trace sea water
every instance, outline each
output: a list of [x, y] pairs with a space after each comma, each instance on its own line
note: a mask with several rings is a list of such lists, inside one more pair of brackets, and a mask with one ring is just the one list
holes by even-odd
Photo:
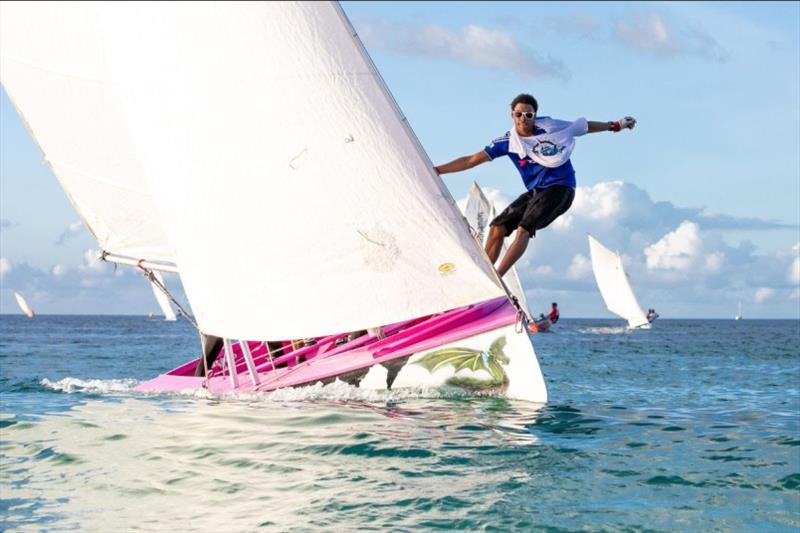
[[549, 390], [550, 403], [541, 406], [494, 397], [442, 396], [433, 391], [368, 393], [344, 384], [239, 396], [141, 394], [132, 390], [137, 383], [178, 365], [199, 351], [197, 336], [185, 320], [172, 323], [140, 317], [40, 316], [35, 319], [0, 315], [0, 528], [9, 531], [431, 531], [799, 531], [800, 516], [800, 321], [658, 320], [650, 331], [626, 331], [618, 320], [561, 320], [550, 333], [532, 336]]

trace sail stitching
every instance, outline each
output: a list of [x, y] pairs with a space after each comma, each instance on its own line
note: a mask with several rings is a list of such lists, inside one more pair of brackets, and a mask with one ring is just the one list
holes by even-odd
[[85, 177], [117, 189], [124, 190], [138, 194], [142, 196], [146, 196], [150, 197], [151, 195], [135, 188], [122, 186], [118, 184], [109, 182], [108, 180], [101, 176], [80, 169], [68, 163], [48, 157], [47, 159], [52, 165], [56, 165], [80, 174]]

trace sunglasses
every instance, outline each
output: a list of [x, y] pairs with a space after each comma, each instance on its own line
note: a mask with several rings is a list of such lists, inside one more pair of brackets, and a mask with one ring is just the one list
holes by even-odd
[[513, 115], [517, 118], [519, 118], [523, 116], [527, 119], [533, 119], [536, 113], [532, 112], [514, 112]]

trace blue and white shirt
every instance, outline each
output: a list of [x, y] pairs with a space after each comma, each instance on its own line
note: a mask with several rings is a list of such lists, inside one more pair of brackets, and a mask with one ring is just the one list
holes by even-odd
[[527, 189], [542, 188], [558, 185], [576, 187], [575, 173], [569, 158], [575, 143], [575, 137], [588, 133], [588, 123], [585, 118], [580, 118], [573, 122], [557, 120], [546, 117], [537, 117], [534, 133], [531, 137], [519, 137], [514, 130], [492, 141], [484, 150], [491, 160], [501, 156], [508, 156], [519, 172]]

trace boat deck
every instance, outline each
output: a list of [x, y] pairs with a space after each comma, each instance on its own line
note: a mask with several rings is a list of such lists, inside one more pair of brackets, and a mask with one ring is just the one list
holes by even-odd
[[[207, 387], [214, 392], [247, 391], [266, 391], [328, 380], [354, 372], [364, 371], [373, 365], [387, 362], [514, 323], [517, 318], [517, 311], [505, 296], [438, 314], [389, 325], [383, 328], [384, 339], [367, 334], [348, 341], [349, 332], [313, 339], [307, 345], [293, 349], [288, 341], [282, 342], [282, 349], [271, 353], [265, 341], [243, 341], [227, 343], [209, 371]], [[160, 376], [138, 386], [139, 391], [173, 391], [203, 387], [205, 379], [194, 375], [199, 359], [194, 359]], [[248, 365], [248, 351], [253, 365]]]

